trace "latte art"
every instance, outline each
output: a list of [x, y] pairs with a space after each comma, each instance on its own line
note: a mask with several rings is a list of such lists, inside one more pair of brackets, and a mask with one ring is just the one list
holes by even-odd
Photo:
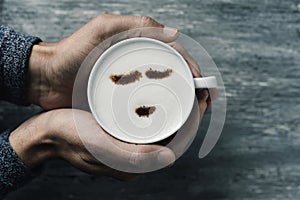
[[149, 115], [151, 115], [156, 109], [156, 107], [154, 106], [143, 106], [145, 105], [141, 106], [135, 109], [136, 114], [140, 117], [149, 117]]
[[111, 135], [123, 141], [133, 143], [153, 143], [167, 138], [179, 130], [188, 118], [193, 107], [195, 96], [195, 81], [201, 85], [207, 86], [206, 78], [194, 79], [188, 65], [182, 56], [178, 52], [168, 45], [160, 41], [147, 38], [132, 38], [120, 42], [111, 47], [102, 54], [95, 64], [90, 76], [88, 90], [89, 103], [93, 114], [98, 123]]

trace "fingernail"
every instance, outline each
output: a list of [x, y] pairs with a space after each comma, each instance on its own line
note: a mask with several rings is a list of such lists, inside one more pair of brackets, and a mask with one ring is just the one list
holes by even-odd
[[207, 100], [209, 97], [210, 96], [208, 88], [207, 90], [206, 88], [205, 92], [206, 90], [204, 99]]
[[168, 36], [171, 37], [175, 36], [178, 32], [178, 29], [169, 27], [164, 27], [163, 29], [163, 33]]
[[173, 153], [169, 150], [160, 150], [162, 151], [158, 152], [157, 159], [158, 164], [162, 167], [165, 167], [170, 165], [175, 162], [175, 157]]

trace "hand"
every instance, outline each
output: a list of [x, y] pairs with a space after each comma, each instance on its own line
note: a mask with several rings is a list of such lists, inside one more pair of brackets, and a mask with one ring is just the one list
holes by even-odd
[[[125, 39], [131, 37], [137, 37], [141, 36], [154, 38], [166, 42], [172, 42], [178, 37], [178, 33], [177, 29], [164, 27], [165, 26], [148, 17], [144, 16], [122, 16], [103, 14], [105, 15], [100, 15], [89, 22], [69, 37], [57, 43], [45, 43], [43, 42], [33, 46], [29, 62], [29, 69], [28, 80], [30, 80], [28, 87], [28, 98], [31, 103], [38, 105], [47, 110], [65, 107], [71, 107], [72, 99], [72, 91], [75, 78], [81, 64], [88, 54], [100, 43], [106, 39], [118, 33], [123, 32], [122, 36], [118, 40]], [[152, 27], [163, 28], [161, 32], [153, 32], [136, 28], [142, 28], [145, 27]], [[118, 41], [111, 41], [109, 45], [113, 44]], [[129, 33], [128, 32], [133, 29], [137, 30]]]
[[[125, 143], [115, 139], [106, 133], [97, 123], [89, 112], [79, 110], [65, 109], [60, 109], [47, 112], [34, 117], [25, 122], [14, 131], [11, 134], [9, 139], [12, 146], [20, 158], [28, 167], [32, 169], [46, 161], [53, 158], [61, 158], [68, 161], [74, 166], [86, 172], [98, 175], [107, 175], [122, 179], [131, 177], [131, 174], [118, 171], [109, 167], [98, 160], [108, 161], [109, 160], [118, 165], [128, 169], [132, 172], [143, 172], [150, 165], [156, 167], [161, 168], [171, 164], [175, 161], [175, 155], [171, 150], [165, 147], [157, 145], [138, 145]], [[81, 123], [75, 123], [73, 115], [77, 116]], [[94, 153], [92, 156], [85, 147], [92, 148]], [[78, 134], [78, 125], [81, 126], [82, 134]]]
[[[172, 140], [173, 141], [166, 146], [172, 150], [178, 159], [187, 149], [191, 144], [196, 135], [199, 125], [205, 112], [211, 105], [211, 101], [215, 99], [217, 94], [217, 89], [209, 89], [211, 90], [200, 88], [202, 89], [196, 89], [196, 96], [197, 100], [195, 101], [194, 106], [188, 119], [175, 136]], [[191, 56], [184, 48], [184, 47], [179, 44], [174, 42], [168, 44], [179, 52], [183, 57], [186, 61], [192, 73], [193, 77], [202, 77], [200, 69], [197, 63]]]
[[[50, 159], [59, 158], [66, 160], [75, 167], [91, 174], [111, 176], [123, 180], [127, 180], [135, 176], [131, 173], [121, 172], [106, 165], [107, 163], [120, 165], [125, 171], [136, 172], [143, 172], [160, 168], [165, 167], [173, 163], [186, 149], [191, 140], [193, 139], [194, 135], [182, 135], [176, 136], [179, 141], [172, 144], [169, 148], [155, 144], [139, 145], [131, 144], [120, 141], [112, 137], [103, 130], [94, 119], [91, 113], [85, 111], [70, 109], [60, 109], [58, 110], [49, 111], [33, 117], [22, 124], [15, 130], [11, 134], [9, 138], [12, 147], [20, 158], [29, 168], [33, 169], [43, 163]], [[200, 107], [200, 113], [192, 113], [192, 118], [191, 122], [199, 123], [207, 105], [206, 102], [208, 95], [204, 93], [198, 100]], [[93, 155], [85, 148], [93, 151]], [[79, 135], [78, 130], [83, 131]], [[73, 120], [76, 115], [76, 121]]]
[[[44, 113], [29, 120], [24, 123], [10, 135], [10, 141], [14, 149], [27, 166], [33, 168], [49, 159], [58, 157], [67, 160], [76, 167], [90, 173], [97, 174], [107, 174], [118, 177], [123, 176], [128, 174], [119, 172], [107, 166], [91, 155], [85, 148], [83, 143], [87, 144], [97, 152], [97, 158], [106, 161], [112, 158], [118, 163], [126, 167], [132, 171], [142, 171], [149, 165], [154, 163], [162, 165], [167, 165], [175, 161], [174, 153], [167, 148], [157, 145], [135, 145], [122, 142], [117, 140], [106, 133], [95, 121], [88, 112], [76, 110], [64, 109], [66, 110], [56, 110]], [[150, 27], [165, 27], [149, 17], [120, 16], [108, 15], [100, 15], [88, 23], [69, 37], [57, 43], [42, 43], [33, 46], [32, 53], [29, 62], [28, 91], [29, 101], [42, 107], [47, 110], [55, 108], [71, 106], [74, 80], [81, 64], [85, 58], [95, 46], [109, 37], [123, 31], [128, 31], [135, 28]], [[119, 40], [125, 39], [129, 37], [140, 36], [150, 37], [161, 40], [168, 43], [174, 41], [178, 35], [177, 29], [168, 28], [164, 28], [161, 33], [144, 32], [140, 29], [129, 34], [123, 34]], [[208, 90], [197, 91], [197, 96], [200, 108], [200, 113], [195, 114], [200, 117], [196, 120], [199, 122], [207, 106]], [[86, 133], [79, 136], [76, 130], [76, 125], [72, 117], [72, 112], [76, 112], [86, 124]], [[185, 136], [183, 140], [175, 146], [171, 146], [178, 152], [182, 152], [194, 136]], [[186, 58], [195, 77], [200, 75], [196, 63], [192, 63]], [[157, 162], [158, 151], [164, 149], [167, 153], [160, 154], [164, 158], [159, 158]], [[103, 140], [94, 139], [100, 136]], [[110, 45], [114, 44], [115, 41], [111, 41]]]
[[[186, 50], [179, 44], [175, 42], [173, 42], [169, 43], [169, 45], [179, 52], [184, 58], [185, 60], [188, 64], [194, 78], [201, 77], [203, 77], [202, 76], [199, 65], [198, 64]], [[209, 90], [204, 88], [199, 88], [201, 89], [196, 89], [196, 94], [199, 104], [200, 111], [202, 109], [204, 109], [202, 104], [200, 103], [201, 99], [205, 98], [207, 99], [206, 103], [208, 104], [205, 106], [205, 110], [211, 107], [211, 101], [215, 99], [217, 96], [217, 90], [213, 88]]]

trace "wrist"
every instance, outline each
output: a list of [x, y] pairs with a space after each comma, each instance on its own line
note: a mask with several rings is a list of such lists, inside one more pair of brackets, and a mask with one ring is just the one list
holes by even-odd
[[43, 163], [47, 160], [57, 157], [57, 153], [56, 152], [57, 146], [54, 139], [53, 140], [50, 133], [51, 131], [47, 126], [48, 118], [47, 113], [45, 113], [34, 117], [28, 120], [22, 124], [15, 130], [11, 133], [9, 137], [9, 141], [12, 147], [18, 156], [28, 168], [33, 169]]
[[45, 100], [45, 96], [49, 93], [50, 89], [49, 78], [48, 79], [47, 74], [50, 70], [54, 62], [54, 58], [56, 50], [56, 45], [54, 44], [41, 42], [41, 43], [34, 45], [31, 52], [28, 65], [27, 81], [27, 98], [29, 103], [41, 106], [44, 98]]

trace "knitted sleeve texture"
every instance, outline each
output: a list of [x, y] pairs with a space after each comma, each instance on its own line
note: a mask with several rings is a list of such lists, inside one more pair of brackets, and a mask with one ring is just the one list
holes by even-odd
[[41, 41], [39, 38], [16, 32], [10, 27], [2, 25], [0, 25], [0, 100], [5, 100], [17, 104], [24, 105], [28, 104], [26, 96], [26, 85], [28, 80], [26, 80], [26, 76], [28, 69], [28, 64], [29, 58], [31, 51], [33, 45]]

